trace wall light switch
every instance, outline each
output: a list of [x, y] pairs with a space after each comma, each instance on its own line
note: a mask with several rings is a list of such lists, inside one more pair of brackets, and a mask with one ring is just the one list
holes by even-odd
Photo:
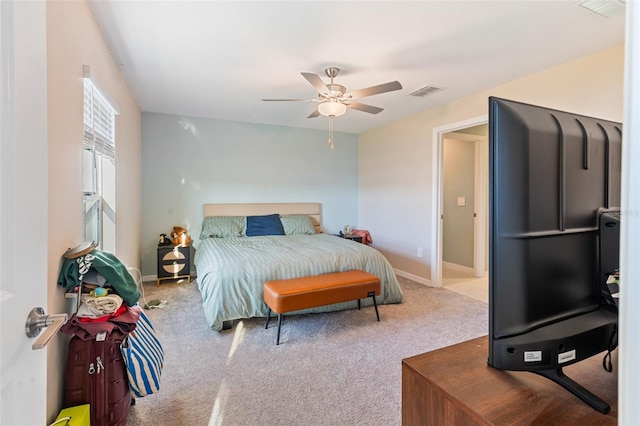
[[466, 201], [465, 197], [458, 197], [457, 200], [457, 205], [460, 206], [464, 206], [466, 205]]

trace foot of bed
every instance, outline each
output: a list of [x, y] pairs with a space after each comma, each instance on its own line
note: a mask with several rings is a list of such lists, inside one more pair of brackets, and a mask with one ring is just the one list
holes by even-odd
[[229, 320], [231, 321], [223, 321], [222, 330], [226, 330], [231, 329], [233, 325], [233, 321]]

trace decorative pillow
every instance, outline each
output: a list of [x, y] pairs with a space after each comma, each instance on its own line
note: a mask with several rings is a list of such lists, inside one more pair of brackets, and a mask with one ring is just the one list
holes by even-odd
[[245, 216], [209, 216], [211, 217], [204, 217], [200, 239], [213, 238], [220, 238], [241, 237], [245, 236]]
[[310, 216], [306, 215], [291, 215], [289, 216], [281, 216], [280, 218], [286, 235], [297, 234], [316, 234], [314, 226]]
[[249, 236], [278, 235], [285, 235], [282, 223], [280, 220], [279, 214], [270, 214], [272, 215], [254, 216], [247, 216], [246, 221], [246, 235]]

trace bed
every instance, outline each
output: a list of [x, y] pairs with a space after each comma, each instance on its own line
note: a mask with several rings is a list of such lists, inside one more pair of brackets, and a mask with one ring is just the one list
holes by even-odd
[[[380, 252], [369, 246], [321, 232], [321, 206], [317, 203], [265, 203], [261, 204], [205, 204], [202, 230], [194, 260], [197, 272], [197, 284], [202, 296], [204, 313], [210, 327], [217, 331], [227, 328], [233, 320], [266, 316], [269, 310], [263, 300], [263, 285], [267, 281], [358, 269], [374, 274], [381, 279], [381, 294], [376, 299], [378, 304], [401, 303], [403, 294], [390, 263]], [[296, 313], [326, 312], [356, 308], [355, 302], [346, 302], [300, 311]], [[283, 235], [271, 235], [256, 225], [268, 217], [271, 223], [278, 218], [277, 222], [282, 224]], [[362, 300], [363, 306], [372, 305], [372, 300]]]

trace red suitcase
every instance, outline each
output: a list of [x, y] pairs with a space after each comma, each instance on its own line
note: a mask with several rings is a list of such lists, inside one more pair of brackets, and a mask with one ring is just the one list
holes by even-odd
[[128, 382], [127, 372], [120, 350], [120, 346], [125, 335], [119, 329], [115, 329], [102, 340], [99, 335], [97, 339], [83, 340], [75, 336], [70, 341], [68, 351], [65, 375], [64, 406], [69, 407], [84, 404], [90, 404], [91, 420], [91, 426], [102, 426], [125, 425], [132, 400]]

